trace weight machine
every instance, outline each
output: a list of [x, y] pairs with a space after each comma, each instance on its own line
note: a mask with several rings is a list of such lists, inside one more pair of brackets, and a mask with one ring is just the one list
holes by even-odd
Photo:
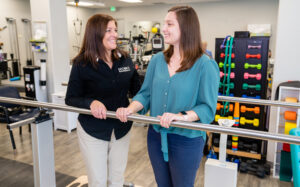
[[24, 39], [25, 43], [26, 57], [27, 58], [26, 63], [27, 66], [32, 65], [34, 65], [33, 60], [33, 55], [31, 47], [31, 45], [30, 41], [32, 36], [31, 21], [31, 20], [23, 18], [22, 21], [24, 24]]
[[10, 43], [11, 53], [10, 55], [12, 63], [12, 77], [19, 77], [20, 75], [20, 68], [21, 66], [20, 61], [20, 57], [18, 37], [17, 27], [16, 23], [16, 19], [7, 17], [6, 19], [9, 32]]

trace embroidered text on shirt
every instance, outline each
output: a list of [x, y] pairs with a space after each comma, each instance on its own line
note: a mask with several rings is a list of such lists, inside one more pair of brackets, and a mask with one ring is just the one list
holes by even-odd
[[117, 70], [121, 73], [122, 72], [126, 72], [130, 71], [130, 67], [128, 66], [126, 67], [117, 68], [119, 69]]

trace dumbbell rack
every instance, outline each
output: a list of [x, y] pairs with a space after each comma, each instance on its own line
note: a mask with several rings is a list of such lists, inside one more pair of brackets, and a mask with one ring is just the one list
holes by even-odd
[[[267, 73], [269, 41], [269, 37], [255, 37], [251, 38], [234, 38], [232, 48], [232, 54], [234, 54], [231, 59], [231, 63], [235, 63], [234, 68], [231, 67], [231, 71], [235, 74], [234, 78], [230, 79], [230, 83], [234, 83], [234, 88], [230, 90], [230, 94], [227, 96], [256, 98], [266, 99], [267, 91]], [[266, 131], [265, 120], [266, 122], [265, 116], [266, 110], [264, 106], [240, 103], [240, 121], [242, 117], [248, 120], [259, 119], [259, 126], [252, 126], [254, 125], [246, 122], [243, 126], [240, 122], [239, 128], [243, 128]], [[232, 151], [230, 146], [228, 146], [228, 154], [244, 157], [259, 159], [265, 156], [266, 149], [263, 145], [262, 140], [258, 140], [247, 138], [239, 137], [237, 142], [242, 142], [247, 145], [248, 148], [238, 149], [238, 151]], [[219, 66], [221, 73], [224, 69], [220, 67], [220, 62], [224, 63], [224, 55], [220, 55], [225, 53], [225, 47], [221, 48], [224, 38], [216, 38], [215, 59]], [[241, 105], [250, 108], [259, 107], [260, 112], [256, 114], [251, 111], [241, 112]], [[259, 84], [261, 88], [258, 90], [254, 88], [243, 89], [243, 83], [251, 86]], [[260, 64], [261, 68], [258, 69], [249, 67], [245, 70], [245, 64], [247, 63], [251, 66]], [[224, 117], [233, 116], [233, 110], [223, 115]], [[219, 95], [226, 95], [221, 87], [219, 90]], [[247, 79], [243, 78], [245, 73], [251, 74]], [[219, 134], [214, 134], [212, 139], [218, 138]], [[252, 147], [257, 147], [257, 151], [250, 151]], [[217, 110], [216, 115], [221, 115], [221, 110]], [[221, 86], [224, 78], [224, 75], [220, 80]], [[259, 73], [261, 77], [255, 77], [253, 76]], [[228, 136], [228, 141], [231, 141], [232, 136]], [[234, 106], [235, 103], [230, 103]], [[254, 144], [257, 146], [250, 146]], [[217, 124], [216, 120], [214, 123]]]

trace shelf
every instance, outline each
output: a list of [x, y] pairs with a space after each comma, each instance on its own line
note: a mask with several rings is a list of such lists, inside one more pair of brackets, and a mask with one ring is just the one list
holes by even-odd
[[[230, 149], [227, 149], [226, 152], [227, 154], [232, 155], [244, 157], [256, 159], [261, 160], [261, 154], [256, 153], [252, 153], [243, 151], [234, 151]], [[213, 148], [215, 152], [219, 152], [219, 148], [217, 147], [213, 147]]]
[[30, 40], [30, 43], [46, 43], [46, 41], [44, 40], [32, 40], [34, 39]]
[[[276, 133], [280, 134], [284, 134], [285, 132], [285, 123], [288, 122], [296, 123], [298, 128], [299, 126], [299, 119], [300, 109], [291, 108], [287, 107], [279, 107], [277, 108], [276, 125]], [[285, 102], [285, 98], [288, 97], [292, 97], [296, 98], [295, 100], [299, 101], [300, 97], [300, 88], [281, 86], [280, 85], [278, 99], [281, 101]], [[281, 151], [283, 148], [283, 144], [278, 142], [276, 143], [275, 144], [275, 149], [273, 167], [273, 177], [277, 178], [279, 177], [280, 169]], [[296, 121], [285, 120], [284, 117], [284, 112], [286, 111], [293, 111], [297, 113], [297, 117]]]

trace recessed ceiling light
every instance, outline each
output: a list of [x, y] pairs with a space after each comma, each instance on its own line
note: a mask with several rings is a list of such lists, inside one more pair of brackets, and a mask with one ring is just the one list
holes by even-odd
[[[78, 6], [88, 7], [95, 6], [105, 6], [105, 4], [104, 3], [96, 2], [83, 1], [79, 1]], [[74, 2], [69, 2], [66, 4], [76, 6], [76, 3]]]
[[129, 3], [141, 3], [144, 1], [140, 0], [117, 0], [119, 1]]

